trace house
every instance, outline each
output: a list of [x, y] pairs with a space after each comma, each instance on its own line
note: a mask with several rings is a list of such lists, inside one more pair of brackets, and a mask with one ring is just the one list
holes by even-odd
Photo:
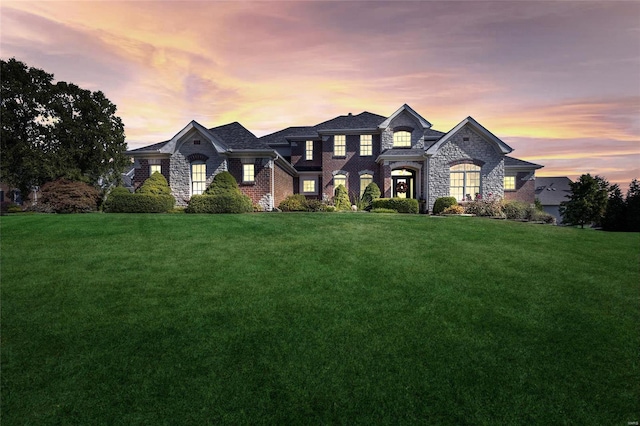
[[354, 198], [360, 196], [369, 182], [376, 182], [385, 197], [417, 198], [421, 201], [422, 211], [431, 211], [436, 198], [453, 195], [460, 201], [492, 196], [534, 203], [535, 171], [543, 166], [507, 156], [513, 151], [510, 147], [471, 117], [467, 117], [448, 132], [436, 131], [429, 122], [406, 104], [387, 117], [367, 112], [339, 116], [313, 126], [292, 127], [258, 138], [238, 123], [208, 129], [193, 121], [170, 140], [126, 152], [135, 159], [133, 184], [136, 188], [154, 171], [160, 171], [168, 180], [178, 205], [186, 205], [191, 195], [201, 193], [220, 170], [228, 170], [238, 180], [241, 190], [264, 208], [270, 210], [289, 194], [300, 193], [309, 198], [330, 200], [338, 184], [343, 184]]
[[572, 192], [570, 185], [571, 181], [568, 177], [539, 177], [535, 179], [535, 197], [539, 200], [543, 207], [544, 211], [552, 215], [556, 218], [556, 223], [560, 224], [562, 220], [559, 210], [560, 205], [563, 201], [567, 201]]

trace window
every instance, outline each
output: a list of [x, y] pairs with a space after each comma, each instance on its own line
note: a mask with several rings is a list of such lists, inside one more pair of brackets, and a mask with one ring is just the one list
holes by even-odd
[[248, 164], [243, 164], [243, 176], [242, 178], [244, 183], [253, 183], [255, 180], [255, 165], [252, 163]]
[[360, 138], [360, 156], [371, 156], [372, 154], [372, 136], [370, 135], [361, 135]]
[[305, 144], [305, 160], [313, 160], [313, 141], [306, 141]]
[[192, 163], [191, 166], [192, 191], [192, 195], [198, 195], [203, 193], [206, 188], [206, 164], [202, 163]]
[[393, 137], [393, 146], [396, 147], [411, 147], [411, 133], [407, 131], [395, 131]]
[[369, 184], [373, 182], [373, 176], [369, 174], [362, 174], [360, 177], [360, 196], [361, 198], [366, 188]]
[[450, 196], [454, 197], [459, 201], [474, 199], [476, 194], [480, 193], [480, 166], [472, 164], [461, 164], [450, 167]]
[[344, 135], [335, 135], [334, 138], [334, 156], [346, 156], [346, 136]]
[[159, 164], [154, 164], [150, 165], [150, 175], [151, 175], [156, 172], [161, 173], [161, 165]]
[[193, 141], [194, 145], [200, 145], [200, 140], [195, 140]]
[[314, 179], [303, 179], [302, 184], [304, 194], [305, 193], [315, 193], [316, 191], [315, 187], [316, 185], [316, 180]]
[[505, 176], [504, 179], [504, 190], [515, 190], [516, 188], [516, 181], [515, 176]]
[[334, 193], [335, 191], [339, 185], [343, 185], [346, 189], [347, 185], [347, 182], [346, 175], [342, 174], [336, 174], [333, 179], [334, 181]]

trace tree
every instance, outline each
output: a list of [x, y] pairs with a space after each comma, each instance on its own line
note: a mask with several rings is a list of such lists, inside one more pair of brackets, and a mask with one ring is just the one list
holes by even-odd
[[640, 183], [637, 179], [633, 179], [627, 192], [626, 199], [626, 230], [634, 232], [640, 232]]
[[2, 122], [0, 140], [2, 155], [0, 162], [0, 179], [18, 188], [26, 194], [34, 187], [61, 177], [84, 181], [93, 185], [105, 187], [120, 179], [120, 175], [128, 161], [124, 154], [126, 147], [124, 136], [124, 127], [120, 118], [115, 116], [116, 108], [101, 92], [92, 92], [64, 82], [52, 83], [53, 75], [27, 65], [13, 58], [7, 61], [0, 60], [2, 77], [0, 113]]
[[624, 231], [626, 227], [626, 213], [627, 207], [621, 191], [618, 185], [615, 184], [610, 187], [606, 210], [605, 214], [602, 221], [602, 226], [604, 230], [611, 231]]
[[575, 182], [570, 183], [572, 193], [567, 201], [562, 202], [560, 208], [560, 213], [563, 217], [563, 221], [571, 225], [579, 225], [583, 228], [585, 224], [593, 223], [600, 224], [605, 213], [607, 204], [609, 184], [606, 180], [598, 176], [593, 177], [589, 174], [584, 174]]

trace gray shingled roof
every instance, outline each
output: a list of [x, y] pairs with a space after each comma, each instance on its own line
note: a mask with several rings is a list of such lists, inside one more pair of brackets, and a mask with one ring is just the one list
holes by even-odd
[[440, 137], [446, 134], [447, 133], [443, 132], [433, 129], [429, 128], [424, 131], [424, 136], [427, 137]]
[[505, 167], [526, 167], [538, 169], [536, 168], [542, 168], [543, 166], [541, 165], [529, 162], [512, 157], [508, 156], [504, 156], [504, 163]]
[[270, 145], [288, 145], [287, 137], [300, 138], [316, 138], [319, 136], [317, 132], [314, 127], [310, 126], [296, 126], [294, 127], [289, 127], [280, 131], [267, 135], [263, 136], [259, 139], [263, 142]]
[[234, 122], [229, 124], [209, 129], [212, 134], [218, 138], [231, 149], [270, 149], [270, 147], [265, 143], [257, 138], [257, 137], [238, 122]]
[[336, 117], [336, 118], [323, 122], [314, 126], [318, 130], [329, 130], [338, 129], [342, 130], [359, 129], [371, 129], [375, 128], [386, 119], [386, 117], [371, 113], [366, 111], [356, 115], [350, 114]]
[[150, 145], [135, 149], [131, 150], [129, 150], [130, 152], [147, 151], [159, 151], [163, 146], [169, 142], [170, 141], [163, 141], [165, 142], [161, 142]]
[[561, 202], [568, 200], [567, 196], [571, 194], [571, 189], [569, 185], [572, 181], [567, 177], [537, 177], [535, 180], [535, 195], [544, 206], [553, 206], [560, 205]]

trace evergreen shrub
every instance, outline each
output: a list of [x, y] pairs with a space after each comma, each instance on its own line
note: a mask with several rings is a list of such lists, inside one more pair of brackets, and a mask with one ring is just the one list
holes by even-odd
[[417, 199], [405, 198], [380, 198], [372, 200], [372, 209], [378, 209], [382, 208], [385, 209], [389, 209], [397, 211], [399, 213], [404, 213], [417, 214], [419, 211], [419, 205]]
[[162, 174], [158, 172], [154, 172], [150, 177], [146, 179], [136, 192], [136, 193], [143, 194], [160, 195], [171, 196], [171, 190], [166, 179]]
[[211, 195], [234, 194], [243, 195], [238, 186], [236, 179], [227, 171], [222, 171], [214, 176], [214, 179], [204, 192], [203, 195]]
[[253, 205], [250, 198], [241, 194], [239, 196], [235, 194], [221, 194], [217, 195], [195, 195], [191, 197], [188, 207], [185, 209], [185, 213], [208, 213], [212, 214], [225, 213], [248, 213], [253, 211]]
[[335, 191], [334, 201], [334, 205], [337, 211], [350, 211], [352, 205], [350, 200], [346, 189], [344, 185], [339, 184]]
[[367, 185], [361, 199], [363, 207], [363, 209], [367, 211], [371, 210], [371, 205], [373, 200], [380, 197], [381, 192], [378, 186], [375, 182], [371, 182], [371, 183]]
[[174, 209], [175, 200], [171, 195], [159, 195], [140, 193], [131, 193], [125, 188], [120, 187], [114, 189], [108, 196], [103, 206], [104, 212], [109, 213], [164, 213]]
[[433, 214], [439, 214], [449, 207], [453, 206], [458, 204], [456, 198], [454, 197], [440, 197], [436, 199], [436, 200], [433, 207]]

